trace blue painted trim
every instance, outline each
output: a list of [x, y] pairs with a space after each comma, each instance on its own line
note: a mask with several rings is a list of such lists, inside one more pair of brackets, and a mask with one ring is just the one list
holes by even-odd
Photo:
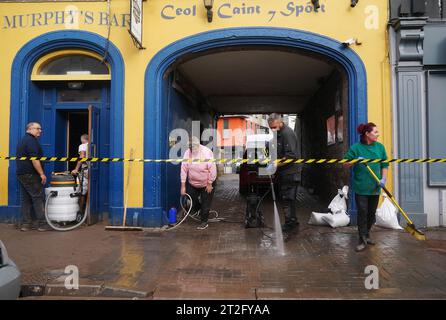
[[1, 221], [7, 223], [16, 223], [20, 218], [20, 207], [18, 206], [0, 206], [0, 213]]
[[[163, 76], [168, 67], [178, 58], [186, 54], [205, 51], [214, 48], [242, 45], [265, 45], [298, 48], [321, 54], [338, 62], [344, 69], [348, 77], [349, 83], [349, 131], [350, 145], [359, 141], [356, 132], [358, 124], [367, 121], [367, 86], [366, 69], [360, 57], [352, 50], [343, 46], [339, 41], [321, 35], [299, 30], [279, 28], [257, 27], [250, 28], [232, 28], [210, 31], [194, 35], [180, 40], [169, 45], [157, 53], [150, 62], [145, 72], [144, 139], [144, 157], [153, 159], [162, 158], [166, 142], [162, 140], [164, 128], [161, 127], [163, 122]], [[162, 223], [161, 166], [153, 163], [145, 163], [144, 168], [144, 207], [151, 211], [158, 216], [156, 220]], [[351, 207], [354, 208], [354, 204], [350, 200]]]
[[[68, 49], [83, 49], [95, 52], [103, 56], [107, 48], [107, 61], [111, 67], [110, 110], [111, 115], [110, 128], [110, 157], [123, 157], [124, 133], [123, 115], [124, 97], [124, 62], [121, 54], [116, 46], [98, 34], [84, 31], [68, 30], [45, 33], [31, 40], [20, 49], [14, 59], [11, 74], [11, 89], [10, 128], [10, 141], [9, 146], [11, 155], [15, 153], [17, 143], [24, 133], [24, 129], [28, 120], [28, 109], [32, 102], [29, 98], [30, 77], [33, 65], [40, 57], [55, 50]], [[114, 163], [110, 168], [110, 182], [109, 195], [110, 207], [122, 207], [123, 201], [123, 163]], [[15, 172], [15, 162], [11, 160], [9, 169], [8, 206], [15, 206], [19, 205], [19, 195]]]

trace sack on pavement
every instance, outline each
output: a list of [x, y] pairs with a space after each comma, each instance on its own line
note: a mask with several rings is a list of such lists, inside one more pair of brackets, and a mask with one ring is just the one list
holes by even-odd
[[329, 225], [321, 218], [328, 215], [333, 215], [330, 213], [324, 213], [312, 212], [310, 218], [308, 222], [308, 224], [313, 225]]
[[328, 224], [333, 228], [342, 227], [349, 225], [350, 221], [350, 217], [347, 215], [345, 211], [341, 211], [340, 213], [334, 214], [330, 214], [322, 217], [322, 220]]
[[376, 225], [385, 228], [395, 229], [399, 230], [404, 229], [399, 225], [397, 216], [398, 210], [388, 198], [386, 194], [384, 194], [384, 200], [380, 208], [377, 209], [376, 214]]
[[[346, 199], [348, 199], [348, 193], [349, 187], [345, 185], [342, 189], [338, 189], [338, 193], [333, 199], [330, 203], [328, 207], [328, 213], [324, 213], [312, 212], [308, 224], [313, 225], [329, 225], [333, 227], [333, 228], [348, 225], [350, 220], [347, 214], [347, 206]], [[338, 217], [336, 216], [341, 215]]]

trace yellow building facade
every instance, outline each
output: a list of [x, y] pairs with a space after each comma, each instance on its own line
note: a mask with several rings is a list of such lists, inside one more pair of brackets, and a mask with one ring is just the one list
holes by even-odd
[[[169, 132], [176, 127], [187, 128], [193, 120], [205, 121], [205, 127], [213, 127], [219, 114], [261, 113], [293, 110], [274, 108], [274, 102], [268, 104], [239, 102], [249, 96], [261, 99], [263, 89], [272, 101], [280, 101], [281, 105], [302, 103], [300, 110], [308, 110], [310, 104], [326, 104], [313, 97], [326, 85], [328, 89], [339, 81], [342, 100], [333, 114], [344, 112], [343, 138], [335, 154], [325, 144], [321, 155], [341, 157], [349, 144], [357, 141], [356, 126], [365, 121], [375, 122], [381, 130], [381, 139], [391, 157], [392, 151], [392, 125], [388, 39], [388, 0], [362, 0], [353, 8], [350, 0], [321, 1], [318, 10], [311, 1], [267, 0], [213, 0], [212, 21], [208, 21], [208, 12], [201, 0], [151, 0], [142, 2], [142, 49], [137, 46], [129, 33], [130, 0], [113, 0], [109, 1], [44, 1], [0, 2], [0, 39], [2, 44], [0, 67], [0, 123], [4, 138], [0, 140], [0, 155], [15, 155], [15, 145], [23, 134], [27, 121], [41, 121], [44, 130], [41, 142], [46, 156], [67, 156], [70, 143], [77, 143], [76, 121], [87, 122], [87, 109], [97, 140], [96, 157], [129, 157], [131, 149], [135, 158], [168, 159]], [[178, 168], [170, 164], [134, 163], [132, 167], [128, 195], [129, 212], [141, 226], [158, 226], [163, 224], [163, 212], [176, 203], [177, 175]], [[97, 165], [98, 182], [96, 212], [109, 212], [113, 223], [119, 223], [125, 201], [128, 164], [106, 163]], [[270, 86], [250, 92], [251, 82], [238, 86], [241, 95], [233, 100], [238, 88], [231, 88], [227, 67], [219, 66], [221, 60], [235, 66], [234, 83], [247, 75], [236, 73], [255, 61], [252, 77], [266, 82], [262, 68], [269, 57], [280, 67], [285, 60], [298, 68], [286, 79], [272, 78]], [[0, 161], [0, 215], [3, 222], [18, 218], [19, 197], [13, 162]], [[298, 100], [300, 87], [314, 78], [320, 80], [317, 85], [308, 86], [304, 101]], [[50, 171], [66, 169], [66, 163], [47, 163], [46, 168]], [[329, 114], [321, 113], [324, 126]], [[337, 81], [329, 76], [336, 71], [339, 77]], [[288, 100], [275, 100], [281, 96], [290, 96]], [[67, 70], [75, 67], [81, 61], [79, 69]], [[287, 94], [295, 89], [297, 94]]]

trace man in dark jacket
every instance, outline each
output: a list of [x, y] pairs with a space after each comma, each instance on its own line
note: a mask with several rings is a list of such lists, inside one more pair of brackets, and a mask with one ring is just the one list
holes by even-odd
[[[43, 168], [42, 163], [38, 160], [16, 160], [16, 173], [20, 188], [21, 198], [21, 204], [22, 224], [21, 231], [27, 231], [33, 227], [33, 223], [36, 223], [39, 231], [44, 231], [48, 230], [45, 222], [44, 209], [44, 186], [47, 180]], [[26, 133], [17, 146], [16, 157], [42, 157], [43, 153], [40, 145], [38, 141], [42, 131], [41, 125], [36, 122], [30, 122], [26, 127]], [[35, 218], [34, 220], [31, 212], [34, 208]]]
[[[279, 184], [281, 197], [282, 207], [285, 217], [285, 223], [282, 227], [283, 231], [290, 231], [299, 225], [297, 218], [296, 209], [297, 189], [301, 179], [302, 164], [288, 163], [290, 164], [278, 164], [278, 170]], [[295, 159], [300, 157], [300, 150], [297, 137], [294, 131], [284, 123], [281, 115], [274, 113], [268, 117], [268, 123], [271, 130], [277, 132], [277, 158]]]

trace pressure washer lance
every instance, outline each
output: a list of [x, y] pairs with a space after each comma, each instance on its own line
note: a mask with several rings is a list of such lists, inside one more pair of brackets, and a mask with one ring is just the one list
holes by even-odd
[[[266, 196], [270, 193], [272, 193], [273, 206], [276, 208], [277, 206], [277, 200], [276, 195], [274, 189], [274, 184], [273, 179], [271, 174], [267, 174], [270, 181], [270, 187], [263, 195], [260, 199], [256, 207], [255, 212], [257, 213]], [[266, 225], [263, 220], [263, 216], [261, 225], [259, 229], [262, 235], [272, 240], [275, 238], [265, 233], [263, 230], [265, 228], [274, 230], [274, 228], [267, 226]]]

